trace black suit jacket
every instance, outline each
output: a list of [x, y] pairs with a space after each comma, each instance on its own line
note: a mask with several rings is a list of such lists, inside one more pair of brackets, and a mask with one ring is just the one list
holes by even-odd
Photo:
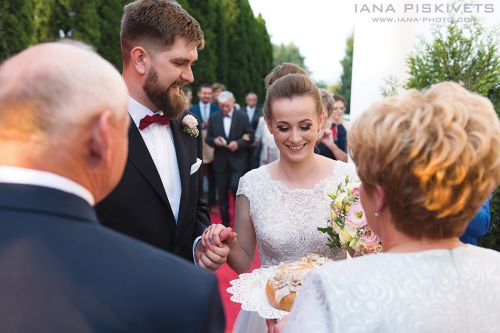
[[[248, 149], [252, 142], [243, 140], [242, 137], [245, 134], [249, 134], [253, 139], [253, 131], [248, 119], [246, 112], [234, 110], [232, 116], [229, 136], [226, 136], [224, 129], [223, 120], [224, 114], [220, 111], [211, 115], [209, 122], [206, 141], [208, 145], [214, 147], [214, 159], [213, 163], [215, 172], [243, 171], [247, 169]], [[224, 137], [228, 143], [235, 140], [238, 144], [238, 148], [234, 153], [224, 147], [215, 146], [214, 139], [220, 136]]]
[[[251, 125], [254, 132], [256, 131], [258, 125], [259, 119], [259, 118], [263, 116], [263, 112], [261, 108], [256, 107], [252, 118], [250, 122]], [[247, 107], [245, 106], [243, 109], [243, 110], [247, 116], [248, 117]]]
[[[201, 125], [203, 122], [199, 103], [197, 103], [193, 105], [189, 111], [195, 115], [198, 120], [198, 121]], [[214, 103], [210, 103], [209, 117], [210, 116], [219, 111], [220, 111], [220, 109], [218, 105]]]
[[216, 279], [213, 275], [171, 255], [108, 229], [99, 225], [94, 210], [86, 201], [70, 193], [39, 186], [0, 183], [0, 314], [0, 332], [106, 332], [224, 332], [224, 316]]
[[113, 229], [180, 256], [192, 262], [192, 247], [194, 239], [201, 234], [210, 223], [207, 204], [201, 198], [202, 177], [200, 174], [201, 166], [194, 174], [190, 175], [191, 166], [196, 163], [197, 158], [202, 159], [202, 146], [201, 135], [193, 137], [183, 131], [183, 126], [180, 119], [172, 119], [170, 123], [177, 157], [182, 189], [177, 225], [158, 172], [138, 129], [132, 121], [129, 131], [129, 152], [124, 174], [118, 185], [112, 193], [95, 207], [100, 221], [105, 225]]

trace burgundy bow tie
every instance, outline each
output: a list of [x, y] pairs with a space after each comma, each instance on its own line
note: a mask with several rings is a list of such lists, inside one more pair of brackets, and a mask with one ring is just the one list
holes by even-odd
[[150, 125], [154, 123], [158, 123], [161, 125], [165, 125], [169, 124], [170, 119], [166, 116], [157, 115], [149, 116], [151, 115], [147, 115], [140, 120], [139, 129], [142, 130], [146, 128]]

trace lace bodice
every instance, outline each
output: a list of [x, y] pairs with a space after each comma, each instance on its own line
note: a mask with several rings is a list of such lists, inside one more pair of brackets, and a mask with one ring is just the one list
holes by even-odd
[[275, 265], [282, 261], [296, 260], [310, 253], [317, 253], [323, 256], [331, 256], [331, 251], [327, 246], [327, 237], [316, 229], [326, 226], [330, 213], [329, 205], [331, 201], [327, 194], [334, 191], [339, 183], [345, 180], [346, 174], [351, 179], [357, 179], [354, 169], [351, 165], [334, 160], [331, 175], [319, 182], [312, 189], [289, 189], [282, 182], [272, 179], [267, 165], [251, 171], [240, 179], [237, 195], [244, 195], [248, 198], [250, 205], [250, 214], [255, 231], [260, 258], [262, 265]]
[[500, 252], [468, 245], [449, 250], [434, 250], [411, 253], [390, 253], [370, 255], [321, 267], [308, 275], [285, 326], [284, 332], [465, 332], [498, 332], [498, 321], [500, 317], [500, 285], [498, 281], [500, 274]]

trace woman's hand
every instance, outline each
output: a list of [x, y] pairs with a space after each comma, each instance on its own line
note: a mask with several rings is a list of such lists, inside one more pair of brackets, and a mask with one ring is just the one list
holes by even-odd
[[275, 319], [268, 319], [266, 320], [266, 324], [268, 328], [268, 333], [278, 333], [282, 332], [282, 330], [288, 318], [288, 316], [286, 316], [279, 320], [279, 321]]
[[221, 224], [213, 224], [206, 228], [202, 235], [201, 242], [202, 246], [206, 248], [210, 248], [212, 246], [220, 247], [224, 244], [230, 247], [234, 245], [237, 240], [237, 235], [230, 227], [226, 227]]

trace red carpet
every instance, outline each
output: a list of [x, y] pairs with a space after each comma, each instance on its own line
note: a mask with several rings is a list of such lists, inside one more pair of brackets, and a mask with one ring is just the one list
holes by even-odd
[[[226, 333], [231, 333], [234, 322], [240, 310], [240, 304], [235, 303], [230, 300], [230, 294], [226, 290], [230, 285], [230, 281], [238, 278], [238, 274], [233, 271], [227, 264], [224, 264], [216, 273], [219, 283], [219, 287], [224, 306], [225, 313], [226, 319]], [[231, 197], [230, 201], [230, 205], [231, 227], [235, 226], [234, 225], [234, 202]], [[210, 213], [211, 217], [212, 223], [221, 223], [220, 215]], [[256, 254], [256, 258], [250, 270], [250, 271], [260, 266], [258, 254]]]

